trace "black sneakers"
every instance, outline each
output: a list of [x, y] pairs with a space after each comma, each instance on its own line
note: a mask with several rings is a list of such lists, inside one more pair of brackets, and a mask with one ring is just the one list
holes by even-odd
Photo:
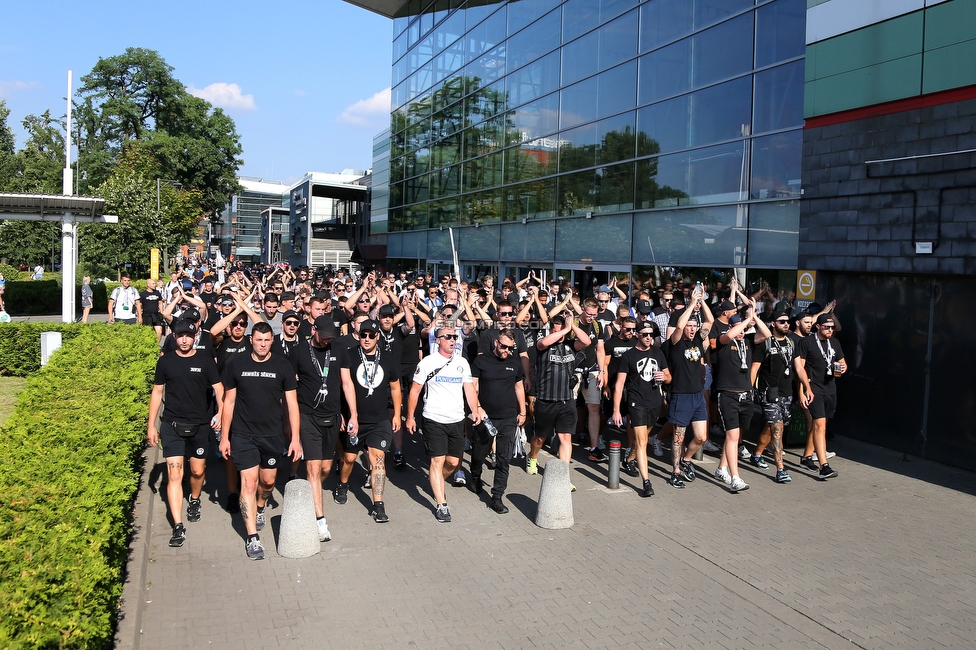
[[348, 483], [338, 483], [334, 489], [333, 495], [335, 503], [341, 505], [345, 505], [348, 500], [348, 490], [349, 488]]
[[187, 513], [187, 520], [190, 522], [198, 522], [201, 518], [201, 502], [199, 498], [195, 499], [191, 498], [188, 500]]
[[685, 483], [681, 479], [681, 475], [677, 473], [673, 473], [668, 480], [668, 484], [675, 488], [680, 489], [685, 487]]
[[643, 485], [643, 489], [640, 496], [646, 498], [654, 495], [654, 490], [650, 480], [644, 480]]
[[607, 458], [604, 452], [597, 447], [595, 447], [589, 450], [588, 459], [594, 462], [604, 462]]
[[505, 506], [501, 498], [492, 498], [488, 505], [489, 508], [498, 514], [506, 514], [509, 512], [509, 508]]
[[484, 490], [482, 481], [480, 476], [471, 475], [467, 483], [466, 488], [473, 493], [478, 495], [482, 494]]
[[805, 468], [809, 470], [815, 472], [819, 472], [820, 468], [815, 455], [801, 457], [800, 461], [800, 465]]
[[172, 536], [169, 542], [169, 547], [181, 547], [185, 541], [186, 535], [184, 524], [180, 523], [174, 526]]
[[637, 477], [639, 473], [636, 460], [625, 461], [626, 460], [621, 463], [621, 470], [629, 476], [633, 477]]
[[404, 455], [402, 451], [396, 451], [394, 454], [394, 467], [399, 470], [401, 470], [405, 468], [407, 464]]
[[389, 518], [386, 513], [384, 504], [381, 500], [373, 504], [373, 508], [370, 514], [376, 523], [385, 523], [389, 522]]
[[836, 478], [838, 475], [838, 473], [830, 468], [829, 464], [825, 464], [820, 467], [819, 474], [818, 476], [819, 480], [826, 480], [832, 478]]
[[438, 522], [443, 523], [448, 523], [452, 521], [450, 512], [446, 503], [438, 504], [435, 511], [435, 517]]
[[680, 467], [682, 475], [685, 481], [690, 482], [694, 481], [696, 478], [696, 473], [694, 465], [691, 461], [681, 460], [680, 463]]

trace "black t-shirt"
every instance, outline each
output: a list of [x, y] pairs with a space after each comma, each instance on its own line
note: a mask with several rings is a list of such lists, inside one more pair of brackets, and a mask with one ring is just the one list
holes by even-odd
[[662, 384], [655, 382], [653, 373], [669, 368], [664, 354], [659, 348], [651, 347], [646, 350], [641, 350], [635, 346], [624, 353], [619, 360], [618, 373], [625, 373], [627, 377], [625, 385], [627, 403], [633, 406], [647, 409], [660, 407], [663, 401]]
[[844, 359], [844, 355], [839, 342], [833, 338], [820, 340], [818, 334], [814, 333], [801, 340], [796, 349], [795, 358], [801, 358], [805, 360], [805, 370], [815, 395], [819, 392], [823, 394], [836, 394], [835, 378], [832, 373], [831, 364]]
[[[298, 401], [303, 412], [314, 411], [316, 415], [327, 416], [337, 415], [340, 411], [342, 403], [341, 396], [341, 378], [339, 357], [333, 344], [323, 348], [317, 348], [304, 340], [294, 351], [290, 358], [294, 370], [298, 378]], [[326, 380], [323, 391], [323, 376]]]
[[384, 356], [388, 356], [394, 360], [398, 366], [403, 356], [402, 347], [402, 341], [396, 332], [398, 326], [394, 325], [389, 334], [381, 329], [378, 342]]
[[387, 406], [391, 398], [390, 384], [400, 380], [398, 359], [378, 348], [371, 354], [367, 354], [360, 347], [348, 351], [341, 363], [342, 367], [349, 370], [354, 388], [359, 422], [368, 424], [380, 422], [388, 419]]
[[[576, 367], [587, 370], [593, 367], [596, 363], [596, 350], [598, 337], [605, 335], [605, 330], [594, 321], [586, 325], [581, 323], [577, 323], [580, 329], [590, 337], [590, 344], [576, 355], [578, 362]], [[571, 332], [565, 339], [570, 345], [575, 339], [575, 334]]]
[[294, 370], [288, 360], [280, 356], [272, 354], [263, 362], [254, 361], [252, 354], [239, 354], [228, 361], [223, 374], [223, 383], [226, 390], [237, 389], [231, 433], [245, 433], [260, 437], [272, 437], [281, 436], [283, 431], [282, 422], [283, 413], [281, 402], [286, 391], [294, 390], [298, 387]]
[[[529, 365], [530, 369], [535, 368], [539, 353], [537, 347], [537, 342], [541, 337], [539, 326], [530, 324], [531, 325], [519, 326], [517, 328], [522, 335], [526, 343], [529, 361]], [[534, 319], [533, 322], [537, 323], [538, 321]]]
[[223, 317], [215, 307], [219, 294], [212, 292], [203, 292], [199, 294], [199, 299], [204, 302], [207, 308], [208, 315], [206, 320], [204, 322], [205, 329], [209, 329], [219, 320]]
[[616, 315], [609, 309], [606, 309], [596, 315], [595, 320], [600, 323], [601, 330], [607, 330], [612, 322], [616, 319]]
[[750, 371], [752, 362], [752, 353], [751, 346], [748, 340], [731, 340], [726, 344], [722, 344], [720, 339], [716, 339], [712, 357], [714, 367], [713, 382], [716, 390], [738, 392], [751, 390], [752, 386]]
[[400, 341], [401, 354], [400, 361], [402, 375], [412, 371], [419, 362], [420, 358], [419, 350], [420, 346], [420, 341], [419, 330], [415, 323], [415, 327], [409, 329], [403, 322], [394, 327], [394, 334]]
[[252, 350], [249, 337], [244, 337], [238, 342], [233, 341], [230, 336], [226, 336], [216, 350], [217, 366], [220, 373], [222, 374], [227, 362], [232, 356], [245, 353], [249, 354]]
[[608, 338], [604, 345], [606, 355], [609, 359], [607, 379], [612, 388], [616, 383], [617, 377], [619, 370], [619, 361], [622, 355], [632, 348], [636, 347], [636, 337], [632, 337], [630, 340], [624, 341], [617, 334]]
[[497, 357], [492, 351], [478, 356], [471, 365], [472, 377], [479, 379], [479, 403], [485, 410], [489, 418], [500, 418], [515, 417], [519, 412], [519, 405], [515, 390], [516, 384], [524, 379], [519, 357], [513, 353], [503, 360]]
[[[216, 356], [209, 331], [205, 329], [200, 329], [195, 337], [193, 347], [194, 350], [202, 351], [212, 359]], [[178, 350], [174, 335], [170, 334], [164, 339], [161, 351], [165, 354]]]
[[682, 337], [677, 343], [665, 342], [664, 350], [672, 376], [672, 393], [677, 394], [690, 394], [704, 392], [704, 381], [702, 361], [704, 357], [706, 348], [705, 343], [699, 330], [690, 342]]
[[166, 396], [164, 408], [161, 418], [164, 422], [178, 421], [182, 424], [197, 425], [208, 424], [214, 412], [213, 408], [214, 398], [212, 386], [220, 382], [220, 376], [212, 357], [198, 351], [188, 357], [184, 357], [176, 353], [163, 355], [158, 359], [155, 371], [154, 384], [166, 386]]
[[142, 305], [142, 309], [143, 315], [159, 314], [162, 297], [158, 290], [151, 291], [143, 291], [139, 293], [139, 299]]
[[[669, 319], [668, 327], [676, 327], [679, 320], [685, 309], [690, 309], [686, 305], [684, 308], [675, 310], [671, 315]], [[697, 321], [700, 327], [703, 321], [703, 318], [700, 311], [694, 313], [689, 317], [689, 321], [693, 320]]]
[[299, 344], [306, 342], [300, 337], [298, 335], [294, 341], [288, 341], [283, 338], [283, 335], [279, 334], [274, 337], [271, 350], [273, 354], [275, 354], [289, 358], [290, 358], [293, 351]]
[[760, 365], [757, 379], [759, 389], [763, 391], [770, 386], [777, 388], [781, 397], [788, 397], [792, 394], [793, 366], [793, 360], [796, 350], [795, 344], [790, 336], [786, 336], [781, 342], [772, 337], [753, 348], [753, 361], [759, 361]]

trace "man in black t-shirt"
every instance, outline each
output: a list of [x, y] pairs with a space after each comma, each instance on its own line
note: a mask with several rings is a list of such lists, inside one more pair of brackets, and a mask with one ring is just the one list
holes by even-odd
[[[471, 453], [471, 479], [467, 486], [478, 495], [482, 492], [481, 474], [484, 461], [494, 442], [496, 446], [496, 464], [489, 508], [499, 514], [504, 514], [509, 511], [502, 501], [508, 482], [510, 464], [513, 453], [516, 428], [524, 425], [526, 418], [526, 402], [521, 359], [515, 355], [516, 332], [508, 328], [500, 330], [493, 338], [492, 350], [479, 354], [471, 365], [472, 376], [483, 412], [482, 423], [472, 428], [473, 446]], [[485, 423], [485, 418], [489, 419], [495, 430], [494, 435]], [[499, 309], [510, 309], [504, 303]]]
[[295, 370], [298, 380], [298, 401], [300, 409], [300, 433], [308, 480], [311, 485], [320, 541], [329, 541], [331, 537], [324, 512], [322, 495], [323, 485], [331, 472], [338, 442], [342, 430], [340, 357], [333, 343], [337, 333], [331, 317], [327, 315], [320, 315], [315, 322], [311, 338], [301, 343], [289, 358]]
[[[189, 457], [190, 475], [190, 493], [187, 510], [187, 519], [191, 522], [199, 521], [201, 514], [200, 497], [203, 485], [211, 432], [221, 428], [221, 407], [224, 391], [216, 365], [211, 357], [192, 348], [197, 327], [189, 321], [179, 321], [173, 326], [177, 349], [173, 353], [160, 356], [157, 363], [148, 416], [148, 443], [154, 447], [161, 441], [168, 472], [167, 499], [174, 525], [170, 546], [180, 547], [185, 539], [185, 528], [182, 522], [184, 460]], [[156, 420], [163, 402], [165, 390], [165, 404], [157, 431]], [[212, 415], [213, 399], [216, 399], [216, 415]]]
[[754, 342], [760, 345], [769, 335], [768, 329], [756, 316], [754, 303], [750, 306], [745, 319], [735, 315], [729, 321], [729, 328], [718, 336], [712, 338], [713, 385], [715, 390], [719, 419], [725, 432], [725, 442], [720, 464], [714, 476], [725, 483], [733, 494], [750, 488], [740, 476], [738, 468], [739, 454], [739, 442], [743, 431], [749, 431], [754, 407], [751, 370], [752, 364], [752, 345], [746, 338], [746, 331], [755, 324], [758, 329]]
[[835, 322], [831, 314], [821, 314], [816, 320], [816, 332], [801, 340], [797, 347], [794, 364], [800, 386], [800, 399], [802, 404], [808, 408], [812, 421], [811, 435], [800, 463], [812, 470], [818, 467], [812, 456], [815, 450], [819, 466], [819, 479], [824, 480], [839, 475], [827, 464], [826, 439], [826, 420], [834, 415], [836, 404], [836, 387], [835, 380], [846, 372], [847, 365], [839, 342], [833, 338]]
[[[671, 383], [672, 378], [664, 354], [652, 344], [659, 331], [654, 321], [644, 321], [638, 326], [637, 345], [621, 355], [614, 379], [615, 383], [612, 420], [616, 426], [623, 426], [621, 407], [625, 390], [628, 418], [635, 435], [633, 449], [639, 474], [643, 480], [642, 497], [649, 497], [655, 494], [648, 475], [647, 447], [649, 430], [656, 423], [663, 400], [662, 386]], [[634, 462], [634, 458], [627, 461]]]
[[[606, 460], [606, 454], [597, 446], [602, 419], [601, 414], [602, 390], [607, 381], [607, 375], [603, 369], [605, 353], [604, 340], [607, 336], [606, 330], [597, 323], [596, 318], [599, 312], [599, 305], [595, 299], [589, 298], [583, 301], [578, 320], [578, 329], [586, 334], [590, 343], [579, 352], [576, 370], [582, 373], [580, 393], [585, 403], [589, 438], [588, 453], [589, 461], [600, 462]], [[572, 340], [575, 335], [571, 334], [568, 338]]]
[[199, 298], [206, 305], [208, 317], [204, 322], [204, 328], [208, 330], [221, 318], [219, 310], [215, 308], [219, 299], [219, 295], [213, 291], [214, 283], [212, 277], [208, 275], [201, 284], [200, 289]]
[[297, 333], [302, 319], [293, 309], [282, 313], [282, 332], [275, 336], [272, 348], [272, 353], [280, 355], [289, 358], [294, 350], [299, 344], [305, 342], [300, 339]]
[[139, 300], [138, 304], [142, 318], [142, 324], [153, 327], [157, 337], [157, 342], [161, 341], [164, 323], [161, 313], [160, 305], [162, 300], [162, 296], [156, 288], [156, 282], [151, 278], [146, 281], [147, 290], [139, 293]]
[[771, 444], [777, 469], [775, 483], [789, 483], [792, 479], [784, 465], [783, 442], [784, 428], [789, 426], [793, 396], [793, 361], [796, 345], [790, 335], [790, 319], [787, 313], [778, 310], [772, 314], [769, 327], [771, 334], [763, 343], [756, 345], [753, 352], [752, 377], [757, 386], [757, 396], [763, 412], [764, 423], [755, 452], [750, 459], [753, 465], [761, 469], [767, 469], [768, 465], [763, 457], [764, 450]]
[[[619, 330], [605, 341], [604, 346], [605, 352], [603, 369], [607, 372], [607, 380], [603, 387], [604, 411], [612, 414], [617, 375], [617, 369], [620, 357], [637, 344], [636, 335], [638, 325], [636, 318], [625, 316], [619, 320]], [[629, 421], [626, 423], [627, 437], [627, 449], [623, 450], [621, 468], [626, 473], [631, 476], [637, 476], [636, 461], [632, 469], [626, 461], [634, 447], [634, 433]], [[622, 415], [626, 418], [626, 400], [622, 404]]]
[[[699, 284], [693, 292], [690, 305], [676, 313], [680, 314], [664, 350], [672, 376], [672, 394], [669, 404], [669, 420], [674, 426], [672, 445], [673, 473], [667, 482], [673, 487], [682, 489], [686, 483], [696, 479], [696, 471], [691, 459], [707, 439], [708, 417], [707, 406], [704, 396], [704, 358], [707, 345], [706, 340], [713, 323], [712, 314], [703, 301], [704, 292]], [[685, 450], [685, 432], [690, 425], [694, 436]], [[699, 327], [699, 314], [704, 320]]]
[[296, 393], [297, 385], [294, 369], [285, 358], [271, 354], [273, 331], [267, 322], [254, 323], [251, 335], [252, 353], [245, 355], [237, 355], [228, 362], [223, 377], [225, 390], [220, 451], [225, 459], [233, 458], [241, 475], [240, 509], [247, 533], [246, 552], [251, 559], [264, 559], [264, 548], [257, 533], [266, 523], [264, 509], [275, 483], [278, 462], [281, 456], [282, 428], [282, 407], [285, 407], [289, 456], [294, 463], [303, 456], [299, 435], [299, 413]]
[[[368, 319], [359, 324], [359, 346], [348, 350], [341, 361], [343, 395], [349, 408], [348, 435], [340, 435], [344, 453], [340, 467], [340, 483], [338, 489], [346, 491], [353, 466], [360, 450], [365, 447], [368, 453], [371, 470], [370, 483], [373, 505], [370, 514], [378, 524], [389, 522], [384, 503], [384, 492], [387, 481], [385, 455], [392, 445], [393, 431], [401, 426], [400, 409], [402, 401], [398, 360], [392, 354], [385, 354], [378, 344], [382, 326], [376, 320]], [[388, 404], [393, 404], [392, 421], [387, 409]]]
[[[244, 336], [248, 323], [248, 317], [243, 313], [237, 313], [225, 330], [228, 334], [223, 337], [215, 352], [218, 370], [222, 376], [227, 363], [230, 359], [239, 354], [251, 354], [250, 338]], [[240, 476], [236, 466], [231, 461], [225, 460], [223, 462], [227, 489], [226, 506], [228, 513], [233, 514], [238, 513], [240, 500], [239, 487]]]

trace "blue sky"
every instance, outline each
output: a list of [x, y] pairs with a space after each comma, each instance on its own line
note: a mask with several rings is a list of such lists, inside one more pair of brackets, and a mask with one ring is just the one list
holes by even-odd
[[177, 0], [161, 3], [98, 1], [86, 3], [57, 0], [48, 4], [8, 3], [3, 12], [4, 36], [0, 44], [0, 96], [11, 111], [9, 121], [22, 145], [24, 137], [20, 122], [26, 115], [50, 109], [56, 117], [65, 114], [66, 70], [73, 70], [75, 91], [98, 59], [120, 54], [129, 46], [157, 50], [191, 92], [223, 107], [235, 120], [244, 150], [240, 174], [292, 182], [308, 171], [338, 172], [347, 167], [370, 169], [372, 137], [388, 126], [392, 21], [338, 0], [279, 0], [274, 2]]

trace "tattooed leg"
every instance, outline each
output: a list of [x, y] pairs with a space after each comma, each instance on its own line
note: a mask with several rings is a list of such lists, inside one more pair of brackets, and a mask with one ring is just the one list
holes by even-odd
[[174, 524], [182, 523], [183, 479], [184, 459], [179, 457], [166, 458], [167, 470], [167, 501]]
[[686, 427], [680, 426], [675, 426], [673, 435], [672, 448], [673, 472], [674, 474], [680, 473], [680, 462], [683, 456]]
[[384, 493], [387, 477], [385, 469], [385, 452], [369, 449], [369, 460], [372, 466], [371, 475], [371, 485], [373, 501], [376, 502], [383, 501], [384, 497]]
[[771, 442], [774, 454], [774, 459], [778, 470], [782, 470], [784, 466], [783, 451], [783, 440], [784, 426], [783, 422], [772, 423], [771, 429], [772, 433], [772, 438]]

